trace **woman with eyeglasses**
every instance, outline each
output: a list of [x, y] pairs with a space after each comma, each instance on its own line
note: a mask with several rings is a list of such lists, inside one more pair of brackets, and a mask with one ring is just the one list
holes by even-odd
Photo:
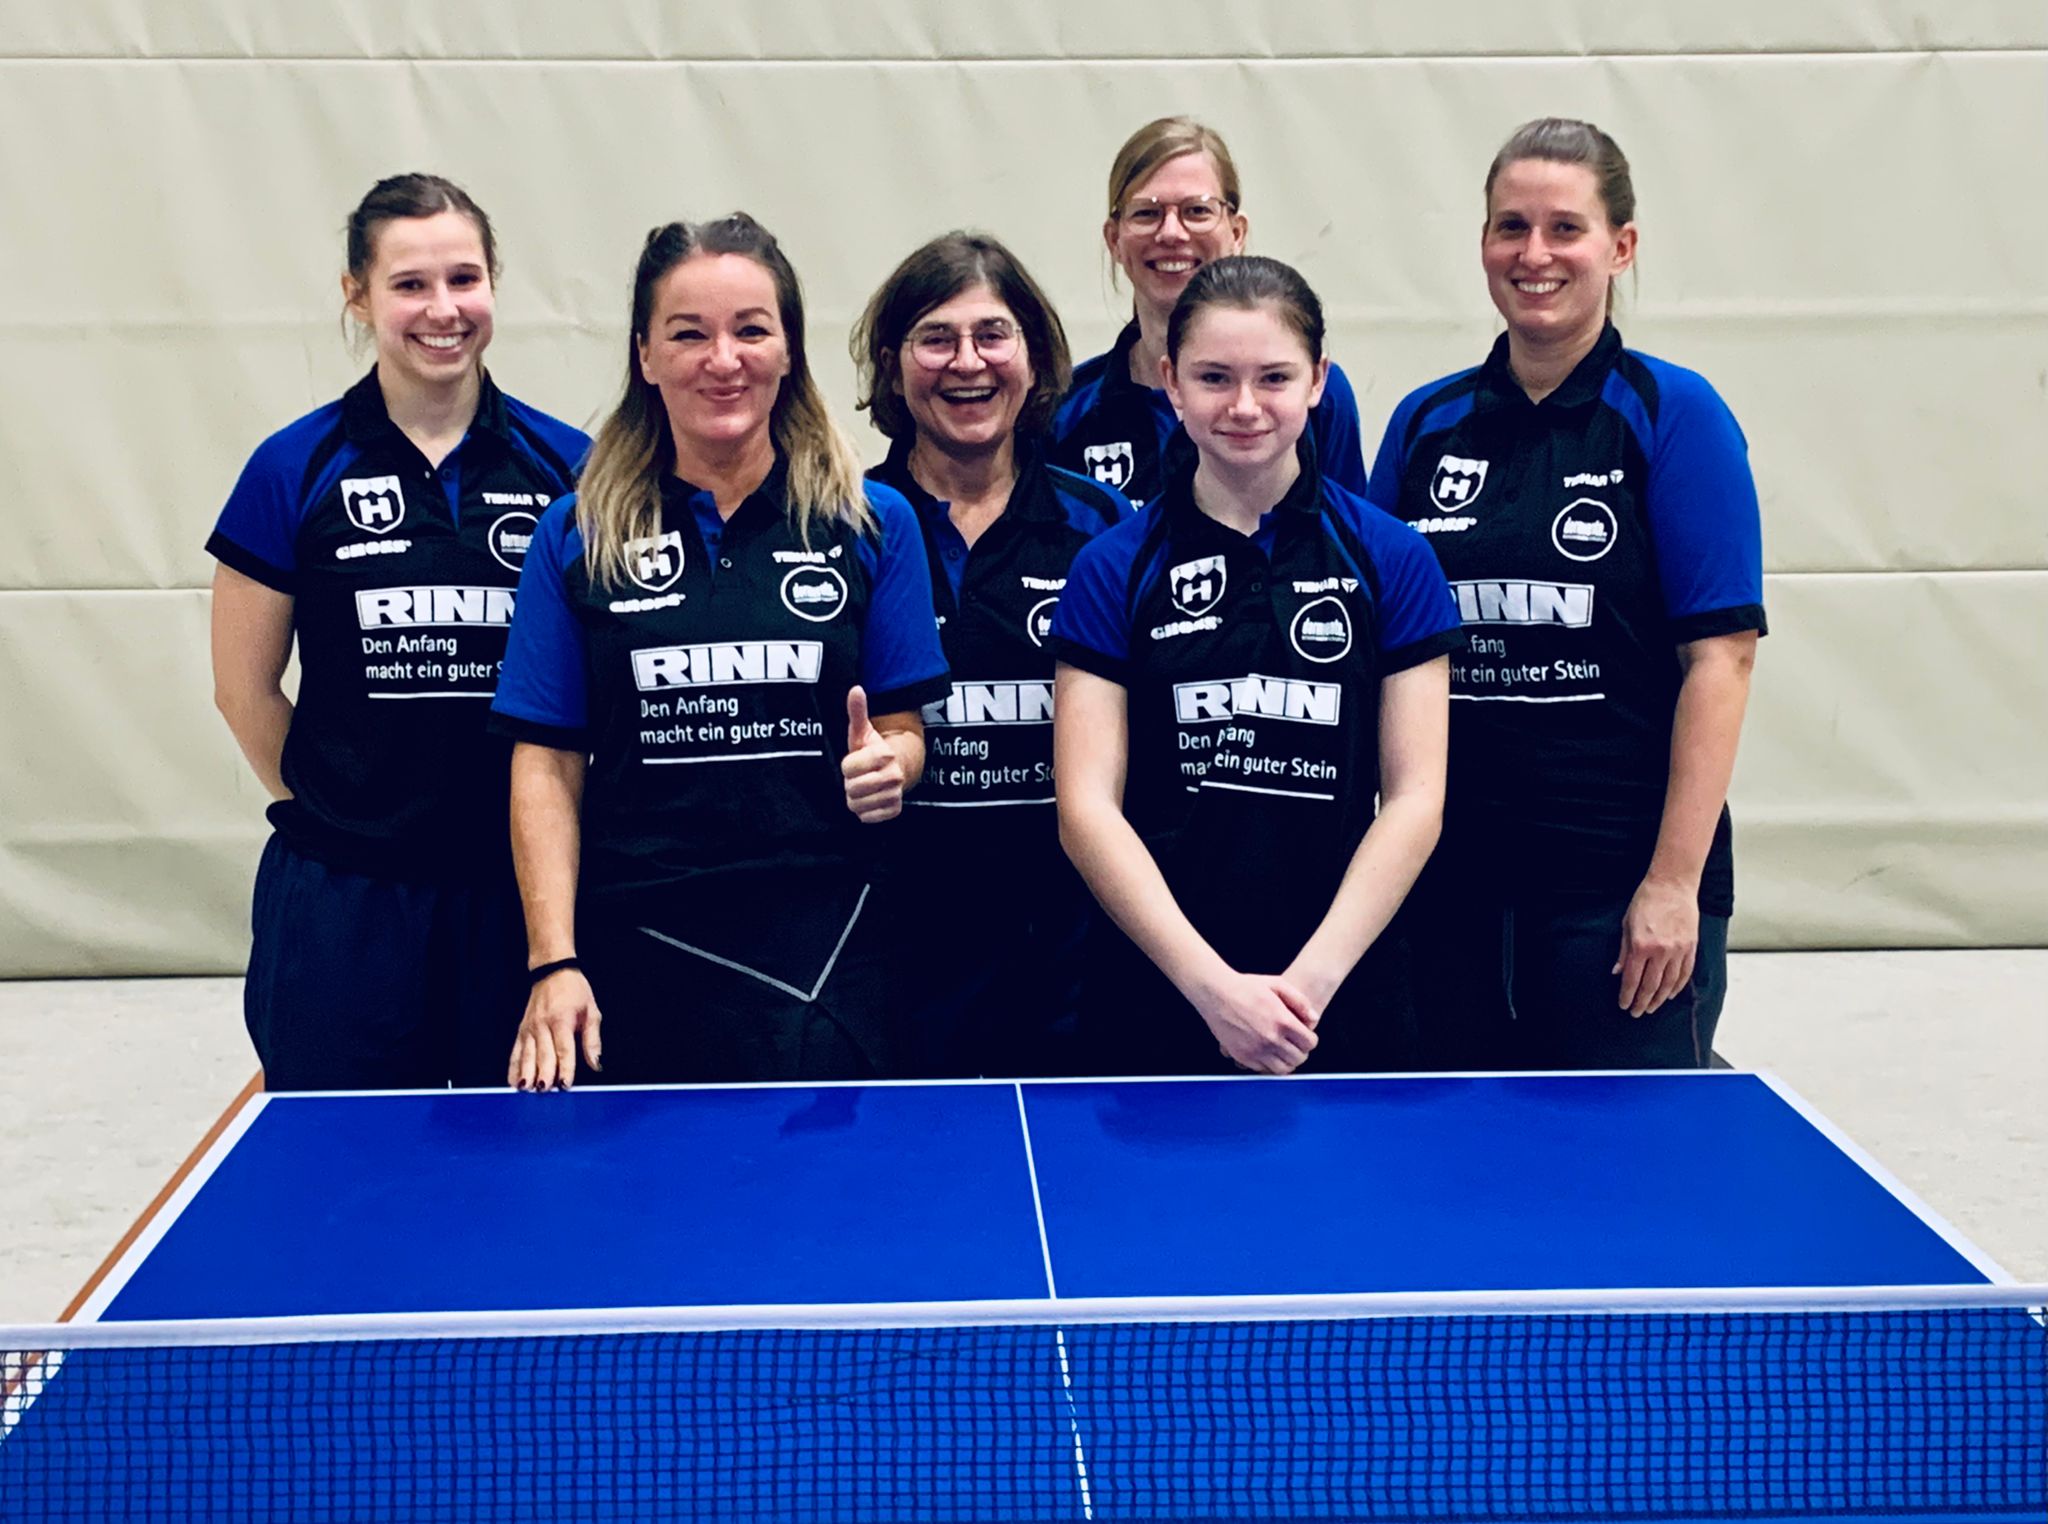
[[649, 233], [637, 264], [622, 398], [600, 430], [575, 496], [543, 515], [529, 556], [495, 706], [498, 727], [513, 738], [511, 834], [528, 929], [531, 995], [507, 1073], [518, 1088], [567, 1086], [580, 1057], [614, 1083], [856, 1079], [893, 1071], [893, 1033], [872, 894], [883, 832], [923, 766], [920, 706], [947, 691], [921, 547], [909, 506], [890, 488], [863, 481], [852, 447], [828, 415], [807, 363], [801, 287], [779, 244], [753, 217], [739, 213], [701, 224], [670, 223]]
[[[1135, 310], [1109, 352], [1080, 363], [1050, 425], [1052, 463], [1094, 478], [1139, 504], [1152, 500], [1165, 481], [1167, 444], [1179, 433], [1177, 414], [1159, 380], [1169, 316], [1186, 285], [1210, 262], [1244, 251], [1249, 222], [1242, 212], [1238, 171], [1220, 134], [1188, 117], [1166, 117], [1147, 123], [1124, 144], [1111, 165], [1103, 240], [1116, 267], [1131, 283]], [[1309, 415], [1309, 430], [1322, 476], [1355, 493], [1364, 494], [1367, 481], [1356, 398], [1342, 369], [1332, 363], [1321, 400]]]
[[1058, 846], [1052, 777], [1052, 615], [1077, 550], [1130, 511], [1122, 496], [1045, 461], [1041, 432], [1070, 375], [1067, 344], [1059, 318], [1034, 280], [1000, 242], [984, 234], [953, 231], [910, 253], [876, 291], [852, 335], [863, 406], [891, 444], [887, 460], [868, 474], [908, 498], [921, 526], [951, 682], [949, 695], [924, 707], [927, 768], [895, 838], [893, 991], [915, 1044], [914, 1071], [934, 1076], [1060, 1072], [1070, 1067], [1071, 990], [1089, 898]]

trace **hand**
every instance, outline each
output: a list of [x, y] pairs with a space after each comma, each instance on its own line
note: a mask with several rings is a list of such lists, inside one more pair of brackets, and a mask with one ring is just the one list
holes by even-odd
[[1621, 975], [1617, 1005], [1637, 1017], [1654, 1012], [1686, 985], [1694, 969], [1698, 940], [1697, 887], [1647, 876], [1636, 890], [1624, 916], [1619, 954], [1611, 973]]
[[1273, 1075], [1293, 1073], [1318, 1044], [1314, 1028], [1321, 1015], [1300, 991], [1282, 976], [1230, 973], [1218, 986], [1194, 1002], [1224, 1055], [1245, 1069]]
[[534, 985], [508, 1063], [508, 1084], [517, 1089], [539, 1091], [572, 1087], [576, 1068], [576, 1036], [580, 1032], [584, 1057], [592, 1071], [601, 1071], [601, 1016], [589, 984], [581, 970], [563, 969]]
[[841, 763], [847, 807], [864, 823], [884, 821], [900, 815], [906, 779], [900, 756], [869, 719], [865, 690], [856, 684], [847, 694], [848, 730], [847, 752]]

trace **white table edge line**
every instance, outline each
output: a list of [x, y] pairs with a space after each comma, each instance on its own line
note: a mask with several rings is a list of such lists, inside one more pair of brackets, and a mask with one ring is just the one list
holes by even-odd
[[269, 1103], [271, 1096], [260, 1092], [243, 1105], [174, 1192], [155, 1213], [71, 1319], [75, 1323], [98, 1323], [100, 1316], [126, 1286], [138, 1268], [158, 1246]]
[[2011, 1287], [2017, 1284], [2013, 1276], [1937, 1212], [1886, 1167], [1775, 1073], [1759, 1070], [1755, 1076], [1798, 1115], [1949, 1246], [1997, 1286]]

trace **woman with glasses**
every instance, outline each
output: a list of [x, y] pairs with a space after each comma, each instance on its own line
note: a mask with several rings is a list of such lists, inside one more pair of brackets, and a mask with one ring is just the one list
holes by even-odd
[[868, 474], [909, 498], [921, 527], [952, 687], [924, 710], [927, 769], [896, 836], [894, 995], [911, 1019], [917, 1072], [934, 1076], [1055, 1072], [1070, 1067], [1071, 986], [1088, 899], [1058, 845], [1053, 799], [1051, 618], [1077, 550], [1129, 512], [1119, 494], [1045, 462], [1041, 433], [1070, 372], [1061, 321], [1035, 282], [1000, 241], [983, 234], [954, 231], [909, 254], [874, 294], [852, 336], [863, 406], [891, 443], [887, 461]]
[[[1188, 117], [1167, 117], [1146, 124], [1123, 145], [1111, 166], [1103, 238], [1111, 258], [1133, 287], [1134, 313], [1109, 352], [1080, 363], [1051, 423], [1051, 461], [1120, 491], [1135, 504], [1149, 501], [1165, 482], [1167, 443], [1177, 434], [1177, 417], [1161, 381], [1168, 316], [1190, 281], [1208, 263], [1243, 251], [1249, 224], [1242, 212], [1237, 168], [1220, 134]], [[1322, 475], [1353, 492], [1365, 493], [1366, 475], [1356, 399], [1343, 371], [1332, 363], [1322, 399], [1310, 414], [1309, 429]]]
[[495, 707], [498, 725], [513, 738], [511, 834], [527, 921], [532, 992], [508, 1071], [521, 1089], [569, 1084], [581, 1057], [615, 1083], [862, 1079], [895, 1067], [872, 897], [881, 822], [894, 818], [924, 763], [919, 706], [947, 691], [917, 527], [900, 495], [862, 479], [855, 454], [826, 411], [807, 364], [800, 285], [774, 237], [742, 212], [705, 224], [670, 223], [649, 233], [635, 274], [624, 395], [599, 432], [576, 494], [542, 517], [528, 560]]
[[1614, 282], [1631, 267], [1637, 244], [1631, 169], [1613, 139], [1589, 123], [1547, 118], [1526, 124], [1501, 148], [1485, 178], [1481, 265], [1505, 330], [1482, 365], [1418, 388], [1393, 413], [1372, 477], [1380, 505], [1423, 529], [1457, 590], [1470, 639], [1453, 670], [1453, 732], [1444, 839], [1411, 901], [1425, 1026], [1447, 1067], [1703, 1067], [1725, 991], [1727, 926], [1733, 903], [1729, 816], [1725, 805], [1758, 637], [1764, 630], [1759, 506], [1742, 433], [1723, 401], [1700, 375], [1626, 348], [1611, 319]]

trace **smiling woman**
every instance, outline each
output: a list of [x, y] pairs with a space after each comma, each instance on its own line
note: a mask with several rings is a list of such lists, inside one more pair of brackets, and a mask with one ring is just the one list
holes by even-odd
[[852, 338], [864, 405], [891, 443], [888, 459], [870, 475], [901, 492], [916, 509], [952, 682], [950, 694], [925, 710], [930, 761], [923, 787], [908, 802], [892, 911], [894, 987], [912, 1026], [914, 1072], [930, 1075], [1047, 1073], [1072, 1068], [1072, 978], [1087, 897], [1059, 848], [1053, 807], [1051, 619], [1078, 549], [1129, 513], [1120, 494], [1046, 462], [1041, 431], [1069, 373], [1061, 321], [1033, 279], [1001, 243], [984, 234], [955, 231], [907, 255], [872, 298]]
[[[373, 338], [376, 367], [343, 397], [270, 437], [248, 464], [214, 529], [213, 662], [217, 703], [255, 773], [277, 801], [256, 887], [245, 1016], [271, 1089], [374, 1088], [488, 1083], [519, 1017], [521, 948], [504, 826], [508, 748], [484, 729], [520, 568], [539, 512], [565, 491], [588, 442], [581, 433], [500, 393], [481, 363], [494, 331], [497, 250], [489, 218], [457, 185], [415, 173], [379, 181], [350, 216], [341, 284], [348, 316]], [[295, 642], [302, 674], [295, 707], [281, 678]]]
[[924, 766], [919, 706], [947, 690], [915, 521], [899, 494], [861, 479], [852, 449], [826, 412], [808, 366], [801, 286], [775, 238], [744, 212], [702, 224], [668, 223], [647, 235], [634, 278], [622, 398], [600, 430], [578, 493], [543, 515], [524, 578], [493, 723], [514, 740], [512, 830], [528, 930], [532, 990], [507, 1073], [520, 1088], [567, 1087], [581, 1060], [613, 1082], [845, 1079], [887, 1072], [896, 1056], [872, 896], [882, 844], [872, 827], [894, 819]]
[[[1425, 532], [1456, 588], [1472, 640], [1456, 668], [1445, 838], [1413, 899], [1424, 1020], [1444, 1067], [1682, 1067], [1707, 1063], [1723, 998], [1734, 875], [1726, 799], [1763, 612], [1759, 507], [1741, 430], [1709, 383], [1691, 371], [1625, 348], [1610, 318], [1614, 281], [1632, 266], [1638, 241], [1630, 166], [1613, 139], [1589, 123], [1548, 118], [1525, 124], [1498, 152], [1485, 179], [1480, 264], [1506, 330], [1483, 365], [1416, 390], [1394, 412], [1372, 475], [1376, 500]], [[1544, 864], [1542, 874], [1502, 875], [1501, 863]]]
[[[1128, 139], [1113, 161], [1108, 182], [1108, 214], [1100, 232], [1115, 268], [1133, 286], [1134, 312], [1109, 352], [1081, 363], [1051, 425], [1054, 463], [1087, 474], [1140, 504], [1153, 498], [1164, 480], [1166, 447], [1177, 431], [1176, 411], [1159, 382], [1169, 313], [1198, 272], [1218, 259], [1243, 252], [1248, 232], [1236, 164], [1219, 133], [1184, 116], [1151, 121]], [[1333, 365], [1308, 429], [1322, 474], [1353, 492], [1364, 493], [1366, 481], [1356, 399], [1342, 370]]]

